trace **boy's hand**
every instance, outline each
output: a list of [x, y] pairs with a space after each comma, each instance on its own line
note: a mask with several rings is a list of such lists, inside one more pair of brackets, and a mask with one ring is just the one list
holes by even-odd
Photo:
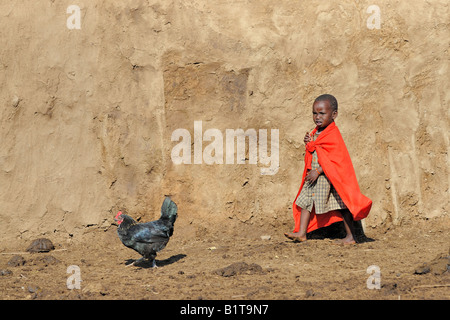
[[306, 144], [310, 142], [312, 139], [309, 133], [307, 132], [305, 135], [304, 139], [304, 143]]
[[318, 171], [314, 170], [310, 170], [305, 177], [305, 181], [306, 181], [310, 183], [314, 183], [320, 175]]

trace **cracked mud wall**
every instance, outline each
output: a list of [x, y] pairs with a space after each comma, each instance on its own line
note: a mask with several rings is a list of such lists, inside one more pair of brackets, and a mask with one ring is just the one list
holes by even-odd
[[[369, 1], [288, 1], [276, 3], [269, 1], [78, 1], [81, 10], [81, 30], [70, 30], [66, 27], [67, 9], [73, 1], [7, 2], [0, 3], [0, 105], [0, 194], [2, 238], [29, 237], [38, 234], [80, 235], [91, 228], [109, 227], [116, 210], [123, 209], [144, 220], [156, 218], [164, 195], [171, 195], [180, 207], [180, 226], [187, 230], [210, 229], [236, 221], [258, 225], [289, 226], [291, 222], [291, 205], [299, 186], [304, 154], [302, 138], [306, 130], [312, 130], [311, 107], [314, 98], [323, 93], [335, 94], [339, 102], [338, 124], [350, 152], [362, 191], [375, 202], [365, 226], [400, 224], [411, 219], [448, 216], [449, 174], [448, 150], [449, 146], [449, 10], [447, 1], [386, 1], [380, 3], [381, 29], [367, 29]], [[194, 142], [194, 121], [202, 121], [202, 130], [216, 129], [224, 135], [227, 129], [254, 129], [279, 130], [279, 171], [273, 175], [260, 175], [264, 164], [173, 164], [170, 151], [178, 143], [171, 140], [172, 131], [181, 128], [188, 130]], [[203, 141], [203, 150], [211, 142]]]

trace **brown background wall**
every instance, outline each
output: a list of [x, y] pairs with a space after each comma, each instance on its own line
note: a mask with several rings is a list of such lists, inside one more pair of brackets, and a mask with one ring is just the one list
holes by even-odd
[[[118, 209], [123, 209], [145, 220], [156, 218], [164, 195], [171, 195], [180, 208], [180, 227], [215, 228], [232, 220], [263, 225], [291, 222], [291, 205], [299, 186], [303, 162], [303, 135], [312, 128], [311, 108], [314, 98], [324, 92], [337, 96], [340, 110], [337, 122], [349, 149], [362, 191], [375, 202], [365, 226], [399, 224], [410, 219], [447, 216], [450, 178], [448, 160], [449, 138], [449, 11], [447, 1], [276, 1], [19, 1], [0, 4], [0, 198], [1, 217], [0, 232], [2, 238], [28, 237], [38, 234], [81, 235], [87, 228], [108, 227]], [[279, 129], [279, 171], [273, 175], [261, 175], [262, 164], [173, 164], [170, 151], [178, 143], [171, 141], [171, 133], [178, 128], [188, 129], [194, 139], [194, 121], [202, 121], [203, 130], [218, 129], [225, 136], [226, 129], [256, 129]], [[66, 23], [71, 14], [65, 11], [73, 3], [81, 8], [81, 29], [69, 30]], [[374, 3], [380, 7], [381, 29], [369, 29], [367, 8]]]

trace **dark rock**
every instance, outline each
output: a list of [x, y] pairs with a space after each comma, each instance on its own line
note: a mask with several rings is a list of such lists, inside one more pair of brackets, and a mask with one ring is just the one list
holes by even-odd
[[264, 273], [263, 268], [259, 265], [254, 263], [250, 264], [248, 264], [244, 262], [237, 262], [223, 268], [215, 270], [214, 273], [224, 277], [228, 277], [237, 275], [238, 274], [262, 274]]
[[32, 253], [41, 252], [48, 252], [55, 249], [54, 245], [53, 244], [49, 239], [44, 238], [41, 238], [34, 240], [26, 250], [27, 251]]
[[15, 267], [23, 266], [24, 265], [26, 261], [25, 260], [22, 256], [18, 255], [14, 255], [8, 262], [8, 266]]
[[60, 263], [60, 260], [59, 260], [54, 257], [50, 255], [45, 255], [47, 256], [39, 257], [33, 260], [33, 264], [46, 266]]
[[438, 256], [430, 262], [424, 263], [416, 268], [414, 273], [420, 275], [430, 273], [430, 272], [435, 275], [441, 275], [446, 272], [450, 269], [450, 257], [445, 254], [443, 255]]
[[425, 274], [430, 272], [430, 267], [425, 263], [422, 264], [422, 265], [416, 268], [414, 273], [420, 275]]

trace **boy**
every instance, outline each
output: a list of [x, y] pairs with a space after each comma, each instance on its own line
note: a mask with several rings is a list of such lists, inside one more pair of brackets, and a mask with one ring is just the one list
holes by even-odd
[[306, 241], [306, 233], [314, 230], [343, 220], [346, 232], [346, 238], [339, 240], [340, 244], [355, 244], [356, 240], [352, 222], [365, 218], [369, 213], [372, 203], [370, 199], [361, 194], [350, 157], [341, 135], [334, 121], [338, 114], [338, 104], [335, 97], [327, 93], [316, 98], [313, 105], [313, 120], [317, 127], [310, 134], [306, 133], [304, 140], [306, 145], [305, 164], [301, 185], [293, 204], [293, 213], [295, 224], [294, 231], [284, 235], [293, 241]]

